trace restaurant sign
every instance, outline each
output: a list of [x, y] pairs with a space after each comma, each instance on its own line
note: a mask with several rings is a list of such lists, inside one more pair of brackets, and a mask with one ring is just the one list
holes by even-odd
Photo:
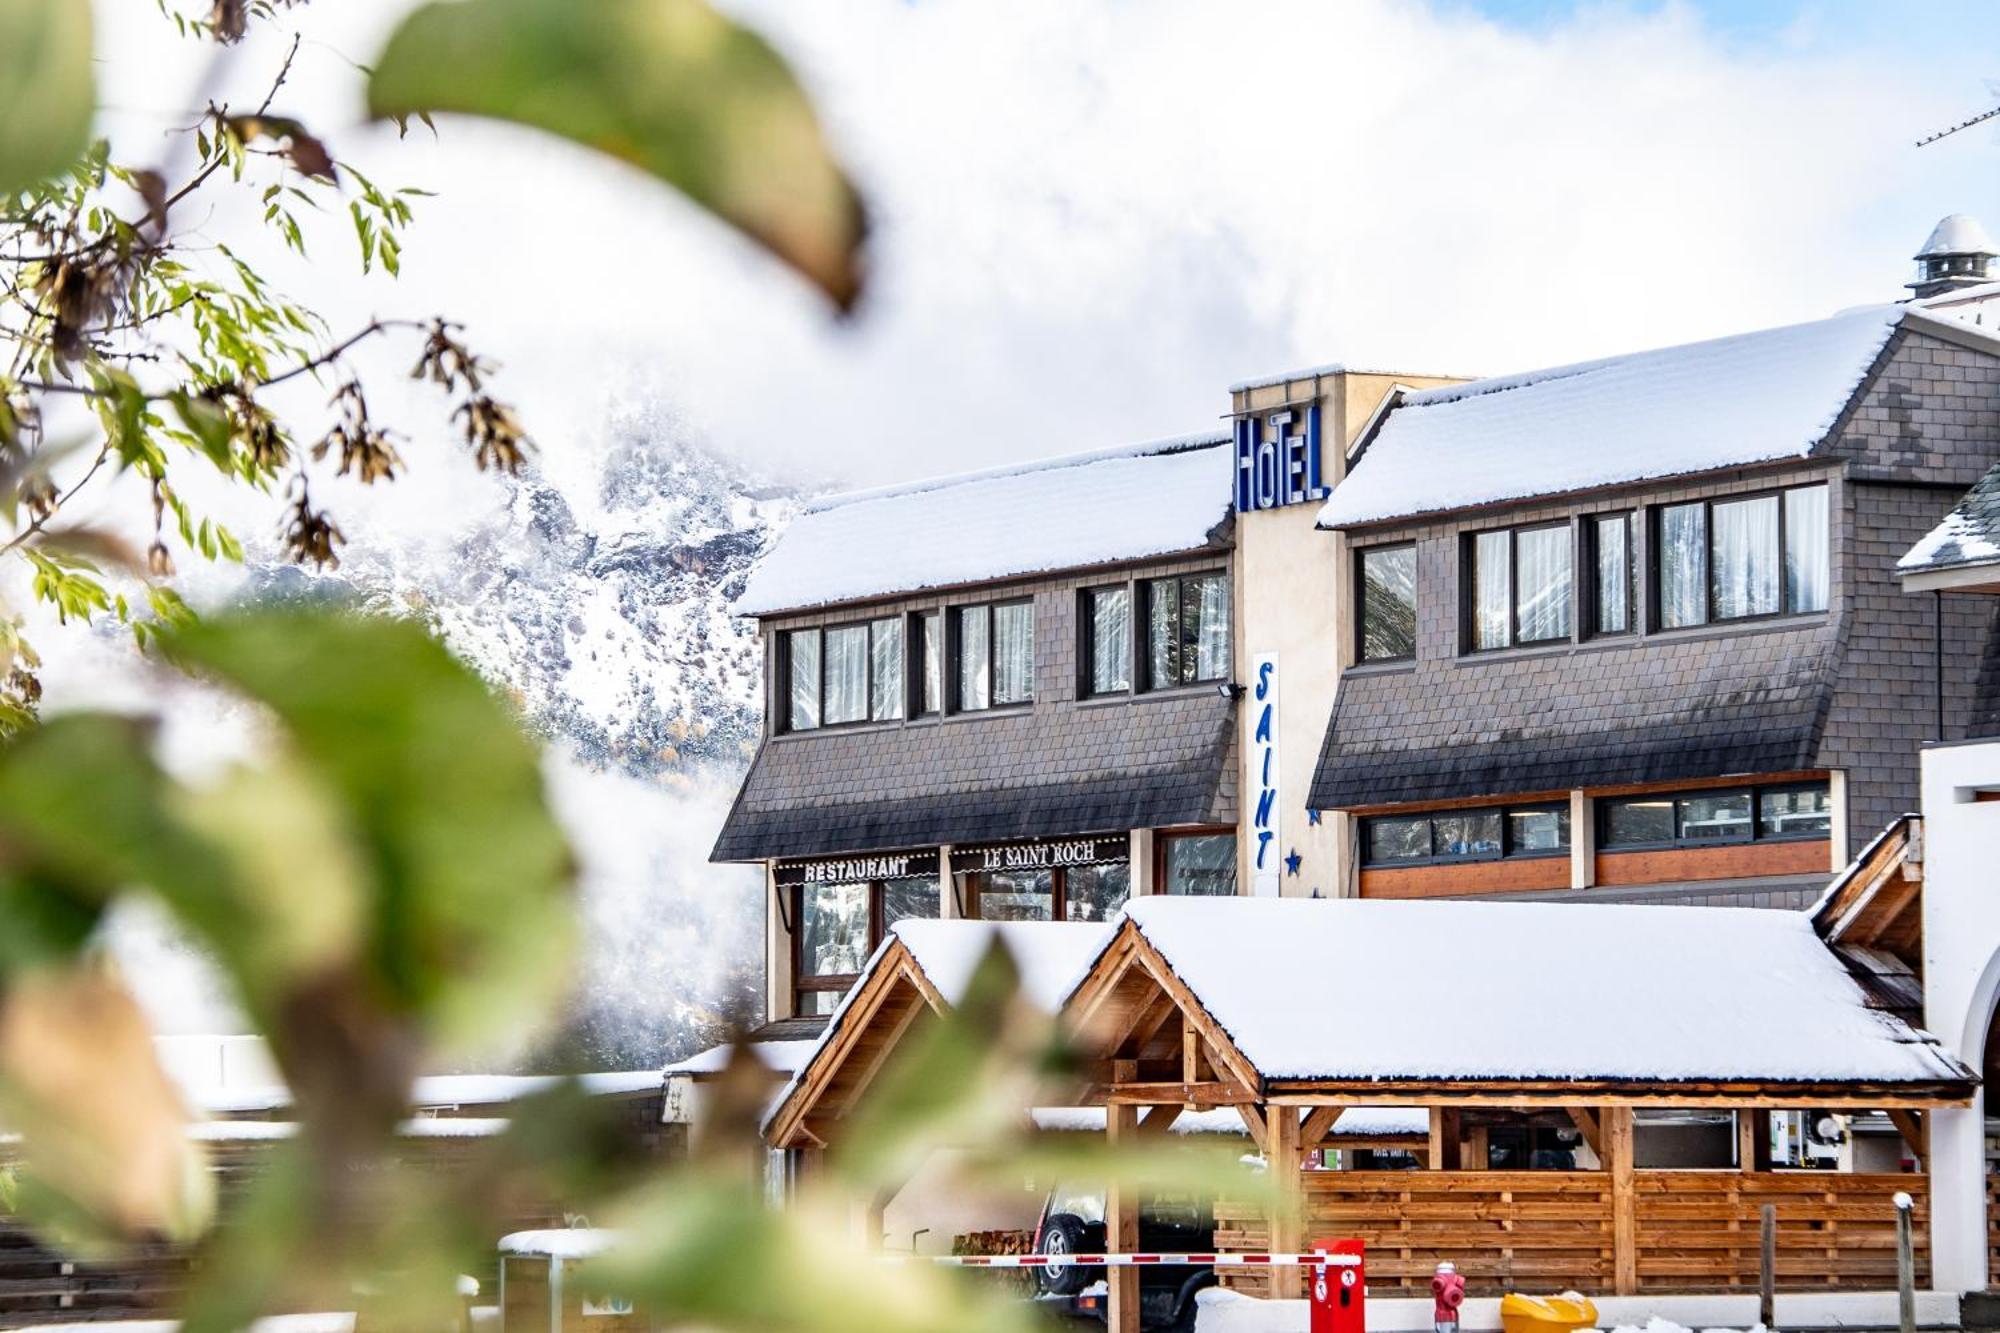
[[951, 869], [958, 873], [1043, 869], [1127, 860], [1129, 856], [1129, 838], [1125, 835], [1025, 842], [955, 849], [951, 857]]
[[936, 877], [940, 859], [935, 851], [834, 858], [822, 858], [778, 863], [774, 871], [776, 883], [784, 886], [799, 885], [850, 883], [916, 877]]
[[1322, 469], [1321, 408], [1316, 402], [1306, 407], [1303, 414], [1291, 408], [1237, 418], [1234, 427], [1235, 449], [1235, 510], [1241, 513], [1325, 500], [1330, 493]]

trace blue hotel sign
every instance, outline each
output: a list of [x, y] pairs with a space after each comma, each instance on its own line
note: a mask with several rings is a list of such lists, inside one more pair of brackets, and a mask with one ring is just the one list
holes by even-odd
[[1291, 408], [1238, 418], [1235, 423], [1235, 509], [1242, 513], [1326, 499], [1329, 493], [1322, 469], [1321, 406], [1314, 402], [1301, 413]]

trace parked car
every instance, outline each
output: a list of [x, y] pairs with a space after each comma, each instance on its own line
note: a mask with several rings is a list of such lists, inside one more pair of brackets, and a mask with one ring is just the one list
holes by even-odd
[[[1033, 1252], [1049, 1257], [1048, 1266], [1037, 1270], [1038, 1293], [1070, 1314], [1104, 1319], [1107, 1311], [1106, 1268], [1062, 1261], [1064, 1256], [1104, 1252], [1106, 1243], [1105, 1194], [1100, 1186], [1064, 1183], [1049, 1192], [1036, 1229]], [[1193, 1333], [1197, 1293], [1217, 1283], [1211, 1266], [1149, 1265], [1138, 1267], [1141, 1329], [1178, 1333]], [[1216, 1226], [1211, 1205], [1190, 1195], [1161, 1195], [1142, 1200], [1139, 1210], [1137, 1249], [1161, 1253], [1213, 1251]]]

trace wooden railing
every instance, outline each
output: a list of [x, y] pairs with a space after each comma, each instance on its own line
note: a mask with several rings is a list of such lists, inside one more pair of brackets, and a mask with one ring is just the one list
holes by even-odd
[[1757, 1288], [1761, 1205], [1774, 1204], [1777, 1225], [1775, 1281], [1780, 1290], [1892, 1289], [1896, 1281], [1896, 1233], [1893, 1197], [1899, 1190], [1912, 1196], [1917, 1283], [1927, 1286], [1930, 1272], [1928, 1179], [1920, 1175], [1817, 1172], [1755, 1173], [1678, 1171], [1636, 1172], [1637, 1266], [1642, 1292]]
[[[1602, 1171], [1440, 1172], [1420, 1171], [1311, 1171], [1303, 1174], [1306, 1238], [1357, 1237], [1366, 1242], [1369, 1289], [1386, 1295], [1426, 1293], [1438, 1261], [1453, 1261], [1474, 1294], [1577, 1290], [1600, 1295], [1613, 1291], [1616, 1266], [1611, 1177]], [[1918, 1283], [1929, 1281], [1928, 1181], [1917, 1175], [1814, 1172], [1640, 1171], [1634, 1172], [1635, 1265], [1641, 1293], [1755, 1290], [1758, 1277], [1761, 1204], [1774, 1204], [1777, 1221], [1776, 1283], [1783, 1290], [1881, 1289], [1895, 1284], [1894, 1193], [1905, 1190], [1915, 1198]], [[1259, 1213], [1243, 1205], [1218, 1205], [1218, 1249], [1261, 1249], [1269, 1232]], [[1218, 1270], [1224, 1285], [1256, 1295], [1268, 1294], [1267, 1273]]]

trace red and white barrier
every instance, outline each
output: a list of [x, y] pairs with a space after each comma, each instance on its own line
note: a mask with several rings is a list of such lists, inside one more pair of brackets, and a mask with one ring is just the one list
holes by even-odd
[[1160, 1265], [1242, 1267], [1357, 1267], [1361, 1261], [1356, 1255], [1324, 1252], [1285, 1253], [1253, 1253], [1191, 1252], [1187, 1253], [1150, 1253], [965, 1256], [933, 1256], [932, 1262], [945, 1266], [989, 1268], [1102, 1267], [1130, 1267]]

